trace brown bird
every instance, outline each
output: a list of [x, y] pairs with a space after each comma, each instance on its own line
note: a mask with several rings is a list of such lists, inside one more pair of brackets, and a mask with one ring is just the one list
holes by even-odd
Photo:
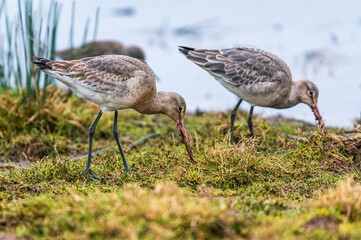
[[92, 178], [96, 178], [91, 169], [91, 164], [92, 142], [96, 126], [104, 111], [115, 111], [114, 122], [112, 131], [121, 154], [126, 173], [130, 171], [119, 140], [119, 135], [117, 127], [118, 110], [123, 109], [131, 108], [143, 114], [165, 114], [175, 121], [184, 143], [191, 159], [194, 160], [192, 152], [186, 132], [183, 119], [186, 111], [186, 103], [182, 96], [173, 92], [157, 92], [154, 75], [152, 69], [143, 61], [131, 57], [119, 55], [104, 55], [102, 56], [92, 57], [68, 61], [54, 61], [39, 57], [34, 57], [34, 67], [38, 69], [62, 82], [70, 88], [81, 98], [99, 105], [101, 108], [95, 120], [89, 129], [89, 145], [87, 165], [85, 171]]
[[309, 80], [305, 79], [293, 82], [290, 70], [284, 61], [275, 55], [264, 50], [249, 48], [234, 48], [218, 50], [198, 49], [180, 46], [179, 50], [188, 59], [207, 71], [227, 89], [239, 97], [240, 99], [234, 108], [231, 113], [231, 137], [230, 142], [233, 143], [233, 139], [234, 121], [237, 110], [243, 99], [251, 104], [249, 115], [247, 122], [252, 136], [254, 136], [252, 118], [254, 106], [268, 107], [272, 108], [281, 109], [293, 107], [299, 103], [304, 103], [310, 106], [323, 131], [327, 132], [326, 127], [318, 110], [317, 103], [319, 91], [316, 85]]
[[93, 42], [87, 43], [78, 48], [61, 51], [57, 52], [58, 56], [65, 60], [71, 60], [79, 58], [95, 56], [102, 55], [124, 55], [132, 57], [143, 60], [146, 58], [143, 52], [139, 47], [131, 45], [132, 46], [124, 46], [122, 43], [114, 41], [95, 41]]

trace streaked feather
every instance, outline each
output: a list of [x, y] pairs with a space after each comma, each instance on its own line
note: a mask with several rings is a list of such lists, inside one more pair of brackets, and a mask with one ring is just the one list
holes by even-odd
[[218, 50], [198, 49], [180, 47], [179, 49], [187, 58], [217, 77], [233, 85], [246, 85], [261, 82], [292, 81], [292, 76], [290, 71], [285, 62], [275, 55], [264, 50], [249, 48], [234, 48]]
[[[144, 61], [130, 57], [121, 55], [102, 55], [104, 56], [90, 57], [77, 60], [54, 61], [42, 58], [35, 57], [34, 66], [60, 81], [72, 89], [79, 97], [93, 102], [107, 109], [118, 109], [127, 108], [132, 106], [142, 99], [141, 96], [152, 94], [156, 91], [154, 75], [151, 69]], [[115, 97], [117, 100], [113, 100]]]

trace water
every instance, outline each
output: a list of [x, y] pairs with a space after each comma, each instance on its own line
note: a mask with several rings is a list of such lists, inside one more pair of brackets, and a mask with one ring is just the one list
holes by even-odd
[[[81, 44], [84, 25], [89, 16], [94, 22], [96, 9], [100, 5], [101, 11], [97, 40], [116, 40], [128, 45], [135, 44], [143, 48], [146, 54], [146, 60], [160, 78], [157, 84], [158, 90], [175, 91], [183, 95], [187, 102], [187, 109], [193, 112], [197, 109], [209, 111], [223, 111], [233, 108], [237, 101], [236, 97], [225, 89], [205, 71], [184, 58], [177, 50], [178, 45], [200, 48], [226, 48], [240, 46], [261, 48], [274, 53], [286, 61], [292, 72], [294, 79], [309, 78], [317, 84], [320, 90], [319, 107], [327, 126], [352, 127], [354, 119], [359, 118], [361, 109], [361, 79], [360, 75], [361, 57], [361, 1], [355, 0], [344, 1], [330, 0], [283, 1], [279, 0], [237, 1], [226, 0], [222, 1], [199, 0], [195, 1], [188, 0], [180, 1], [159, 0], [155, 1], [137, 0], [109, 1], [84, 0], [76, 2], [75, 45]], [[265, 117], [280, 114], [314, 123], [314, 117], [308, 106], [300, 104], [295, 107], [283, 110], [278, 110], [256, 107], [254, 112]], [[61, 51], [69, 46], [68, 35], [70, 26], [71, 6], [72, 1], [62, 0], [63, 5], [58, 46]], [[241, 109], [248, 111], [249, 105], [242, 102]]]

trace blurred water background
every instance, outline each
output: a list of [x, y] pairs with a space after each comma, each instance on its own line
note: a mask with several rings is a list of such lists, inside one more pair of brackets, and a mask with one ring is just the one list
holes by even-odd
[[[213, 77], [178, 53], [177, 46], [181, 45], [199, 48], [227, 48], [241, 46], [260, 48], [274, 53], [283, 59], [289, 65], [294, 79], [307, 78], [315, 82], [320, 89], [319, 108], [328, 126], [349, 127], [353, 126], [353, 121], [360, 118], [361, 106], [361, 1], [357, 0], [307, 0], [303, 1], [271, 0], [244, 1], [218, 0], [179, 1], [161, 0], [121, 0], [77, 0], [75, 4], [76, 13], [74, 23], [74, 46], [82, 45], [84, 28], [88, 18], [90, 29], [94, 29], [96, 11], [100, 6], [100, 12], [96, 39], [120, 41], [126, 45], [139, 45], [146, 53], [146, 60], [160, 79], [157, 83], [158, 90], [179, 92], [186, 99], [188, 111], [221, 111], [232, 109], [237, 101], [236, 96], [224, 89]], [[72, 0], [59, 0], [62, 6], [58, 29], [57, 50], [69, 48], [69, 31], [71, 23]], [[308, 106], [300, 104], [290, 109], [278, 110], [257, 107], [254, 112], [266, 117], [280, 114], [309, 122], [315, 122], [314, 117]], [[15, 13], [18, 7], [17, 1], [7, 1], [7, 11]], [[241, 109], [248, 111], [249, 105], [242, 102]], [[51, 1], [43, 1], [42, 5], [46, 8]], [[40, 1], [34, 0], [36, 7]], [[94, 33], [89, 31], [90, 36]]]

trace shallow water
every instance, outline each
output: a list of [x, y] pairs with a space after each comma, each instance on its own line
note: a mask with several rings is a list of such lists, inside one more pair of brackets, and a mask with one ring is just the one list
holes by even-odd
[[[238, 46], [247, 46], [265, 49], [284, 59], [291, 69], [294, 79], [309, 78], [317, 84], [320, 90], [319, 108], [328, 126], [351, 127], [354, 119], [360, 118], [361, 106], [361, 78], [359, 73], [361, 66], [361, 1], [332, 1], [328, 0], [284, 1], [279, 0], [269, 1], [265, 0], [251, 1], [211, 1], [207, 0], [193, 1], [171, 1], [161, 0], [155, 1], [139, 0], [110, 1], [84, 0], [77, 2], [75, 30], [75, 45], [81, 44], [84, 25], [89, 16], [94, 22], [96, 9], [100, 5], [101, 11], [97, 40], [117, 40], [127, 45], [136, 44], [143, 48], [146, 54], [146, 60], [161, 80], [157, 84], [159, 90], [180, 92], [187, 101], [187, 109], [193, 112], [197, 109], [211, 111], [222, 111], [233, 108], [237, 101], [236, 96], [226, 90], [208, 73], [184, 58], [177, 50], [178, 45], [200, 48], [226, 48]], [[278, 110], [257, 107], [254, 112], [266, 116], [281, 114], [314, 123], [314, 117], [308, 106], [300, 104], [290, 109]], [[70, 26], [71, 0], [61, 0], [63, 5], [58, 46], [61, 51], [69, 46], [68, 35]], [[10, 9], [16, 7], [16, 1], [8, 1]], [[249, 105], [243, 102], [241, 109], [248, 111]], [[92, 35], [93, 21], [88, 35]]]

